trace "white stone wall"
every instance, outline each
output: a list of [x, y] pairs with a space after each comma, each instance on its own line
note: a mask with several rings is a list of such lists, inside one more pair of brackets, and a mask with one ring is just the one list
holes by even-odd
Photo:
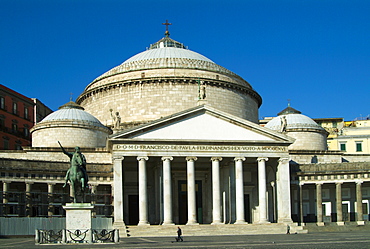
[[99, 130], [89, 129], [71, 126], [69, 127], [49, 127], [46, 129], [41, 129], [35, 130], [32, 134], [32, 147], [59, 147], [58, 140], [65, 147], [74, 147], [76, 146], [88, 148], [95, 147], [105, 147], [108, 134]]
[[369, 162], [370, 160], [370, 156], [369, 154], [359, 155], [351, 154], [353, 155], [344, 155], [342, 156], [344, 160], [344, 161], [353, 162]]
[[[44, 161], [66, 162], [70, 161], [69, 157], [63, 154], [62, 150], [46, 151], [40, 151], [36, 150], [34, 151], [19, 151], [13, 152], [0, 151], [0, 158], [15, 159], [27, 160]], [[89, 151], [85, 151], [82, 147], [81, 151], [86, 158], [87, 163], [108, 163], [106, 164], [112, 163], [112, 156], [110, 152], [104, 151], [97, 151], [93, 152]]]
[[[113, 121], [111, 116], [110, 109], [114, 112], [119, 112], [123, 122], [148, 121], [153, 120], [179, 112], [196, 106], [198, 98], [198, 84], [190, 84], [185, 82], [181, 84], [169, 82], [161, 82], [159, 83], [148, 83], [116, 87], [108, 90], [97, 93], [82, 101], [80, 105], [84, 107], [86, 111], [90, 113], [101, 121], [105, 125], [112, 125]], [[256, 100], [249, 95], [221, 87], [212, 86], [206, 85], [207, 104], [215, 108], [237, 116], [258, 123], [258, 104]]]
[[[160, 58], [156, 59], [126, 63], [120, 65], [103, 74], [87, 86], [85, 90], [88, 91], [98, 87], [121, 81], [146, 78], [159, 77], [184, 77], [207, 78], [211, 80], [220, 80], [230, 82], [251, 88], [250, 84], [234, 73], [216, 64], [204, 61], [174, 58]], [[144, 73], [144, 78], [142, 75]]]
[[287, 135], [297, 140], [294, 143], [287, 148], [290, 150], [326, 150], [327, 148], [327, 142], [326, 135], [322, 133], [318, 132], [310, 131], [289, 131], [288, 130]]
[[341, 163], [342, 161], [341, 155], [336, 154], [316, 153], [313, 152], [312, 154], [308, 154], [304, 153], [300, 154], [290, 154], [290, 159], [295, 163], [302, 164], [321, 163], [321, 164], [326, 163]]

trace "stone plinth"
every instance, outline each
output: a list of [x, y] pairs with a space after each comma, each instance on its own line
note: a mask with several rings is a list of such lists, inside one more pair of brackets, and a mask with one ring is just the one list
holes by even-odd
[[66, 235], [67, 233], [64, 243], [68, 243], [75, 242], [70, 238], [69, 234], [74, 232], [79, 229], [81, 233], [87, 232], [84, 241], [88, 243], [93, 243], [92, 238], [92, 222], [91, 218], [92, 210], [95, 207], [89, 203], [67, 203], [66, 206], [63, 206], [66, 212]]

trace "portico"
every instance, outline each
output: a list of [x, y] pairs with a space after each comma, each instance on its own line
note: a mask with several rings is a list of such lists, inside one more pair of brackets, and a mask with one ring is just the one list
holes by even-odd
[[[124, 217], [124, 222], [133, 225], [165, 225], [184, 224], [189, 225], [208, 224], [225, 224], [266, 223], [275, 221], [285, 223], [290, 223], [290, 187], [288, 155], [287, 147], [291, 142], [288, 137], [271, 131], [248, 121], [238, 119], [232, 116], [207, 107], [201, 106], [172, 116], [111, 137], [110, 141], [112, 144], [114, 163], [119, 169], [114, 171], [114, 185], [123, 186], [123, 191], [117, 191], [114, 201], [123, 200], [123, 208], [114, 208], [114, 217]], [[277, 188], [266, 188], [273, 181]], [[277, 200], [268, 200], [269, 196], [275, 196]], [[268, 215], [276, 211], [277, 218]], [[182, 137], [173, 139], [175, 133]], [[190, 130], [185, 127], [197, 127]], [[224, 130], [227, 134], [227, 138], [223, 134]], [[238, 134], [233, 136], [235, 129]], [[137, 199], [139, 204], [134, 204]], [[114, 203], [115, 207], [120, 203]]]

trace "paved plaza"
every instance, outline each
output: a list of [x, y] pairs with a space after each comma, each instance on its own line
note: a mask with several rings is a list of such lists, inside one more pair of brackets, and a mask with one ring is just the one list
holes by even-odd
[[357, 231], [355, 232], [317, 233], [282, 235], [260, 235], [216, 236], [194, 236], [190, 237], [184, 236], [184, 242], [175, 242], [175, 237], [158, 237], [124, 238], [117, 244], [96, 244], [90, 245], [86, 244], [74, 245], [35, 245], [33, 238], [0, 238], [0, 248], [25, 248], [29, 249], [34, 248], [55, 248], [53, 249], [62, 248], [352, 248], [370, 248], [370, 237], [368, 231]]

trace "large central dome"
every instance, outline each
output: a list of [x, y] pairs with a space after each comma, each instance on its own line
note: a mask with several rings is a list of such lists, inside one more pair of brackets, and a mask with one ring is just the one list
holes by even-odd
[[186, 48], [183, 44], [173, 40], [168, 37], [166, 37], [155, 43], [151, 45], [149, 49], [134, 56], [125, 61], [123, 64], [135, 61], [139, 61], [146, 60], [161, 58], [181, 58], [192, 59], [201, 61], [205, 61], [213, 63], [213, 61], [202, 55]]
[[119, 112], [124, 124], [139, 124], [163, 117], [196, 106], [198, 102], [200, 85], [205, 85], [206, 97], [202, 102], [221, 110], [252, 121], [258, 122], [258, 108], [261, 104], [261, 97], [254, 91], [249, 83], [236, 74], [198, 53], [187, 49], [185, 45], [170, 38], [168, 32], [165, 37], [151, 45], [148, 50], [137, 54], [97, 78], [85, 88], [84, 92], [75, 101], [108, 126], [113, 124], [112, 113]]

